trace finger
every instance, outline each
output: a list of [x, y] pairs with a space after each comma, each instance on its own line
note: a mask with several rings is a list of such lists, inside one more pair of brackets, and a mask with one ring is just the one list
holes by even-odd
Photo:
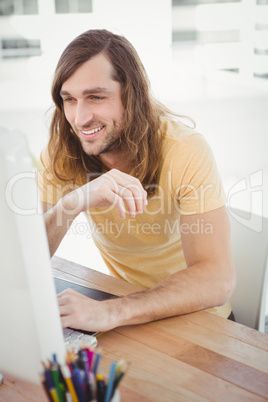
[[112, 191], [108, 191], [106, 195], [106, 198], [111, 204], [115, 205], [120, 217], [123, 219], [125, 218], [126, 214], [126, 212], [123, 200], [119, 195]]
[[74, 305], [76, 299], [73, 296], [66, 294], [64, 295], [58, 296], [58, 304], [60, 311], [61, 312], [62, 312], [62, 308], [67, 306], [71, 307], [70, 306]]
[[61, 316], [69, 316], [71, 314], [70, 307], [66, 305], [63, 305], [59, 306], [59, 311]]
[[126, 187], [122, 187], [121, 186], [119, 194], [116, 194], [122, 199], [125, 204], [127, 210], [130, 216], [133, 218], [135, 217], [137, 211], [136, 202], [133, 194], [131, 190], [127, 189]]
[[64, 290], [58, 294], [57, 295], [58, 303], [62, 305], [63, 304], [67, 304], [65, 303], [71, 299], [69, 298], [73, 296], [71, 295], [76, 292], [71, 289], [68, 289], [70, 288]]
[[61, 293], [57, 295], [58, 305], [62, 305], [66, 303], [65, 298], [65, 296], [62, 291]]
[[[129, 175], [113, 169], [102, 176], [103, 183], [102, 184], [102, 188], [99, 189], [99, 193], [105, 194], [105, 198], [108, 204], [116, 205], [120, 216], [123, 218], [125, 217], [125, 208], [119, 198], [116, 196], [118, 196], [126, 203], [126, 207], [131, 217], [135, 217], [136, 213], [143, 213], [143, 205], [147, 203], [147, 192], [143, 188], [139, 180]], [[107, 205], [104, 201], [103, 205]]]
[[[114, 179], [116, 183], [117, 183], [123, 187], [130, 188], [131, 188], [135, 197], [137, 197], [138, 203], [140, 200], [140, 196], [142, 205], [147, 205], [147, 193], [138, 179], [128, 174], [122, 172], [115, 169], [113, 169], [107, 173], [107, 177], [109, 174], [113, 180]], [[140, 203], [138, 208], [137, 206], [137, 211], [141, 210], [140, 205]]]
[[144, 206], [148, 205], [148, 197], [147, 199], [148, 196], [147, 191], [143, 189], [144, 193], [143, 201], [143, 205], [146, 205]]
[[61, 298], [69, 296], [76, 297], [87, 297], [83, 295], [82, 294], [70, 288], [66, 288], [68, 289], [65, 289], [59, 293], [57, 295], [58, 298]]
[[63, 296], [69, 294], [76, 293], [73, 289], [69, 288], [63, 290], [57, 294], [58, 297]]
[[147, 201], [147, 192], [143, 188], [139, 180], [131, 176], [118, 171], [113, 171], [111, 174], [111, 180], [114, 179], [117, 185], [115, 185], [114, 190], [120, 197], [122, 197], [127, 204], [127, 208], [131, 216], [134, 217], [136, 212], [141, 213], [143, 212], [143, 205], [146, 205]]
[[[126, 202], [130, 201], [129, 202], [128, 206], [130, 207], [129, 211], [132, 211], [133, 205], [133, 201], [134, 203], [135, 211], [139, 213], [143, 213], [143, 207], [144, 203], [143, 192], [142, 188], [135, 183], [132, 183], [128, 185], [123, 189], [123, 198]], [[128, 192], [132, 193], [128, 197]]]

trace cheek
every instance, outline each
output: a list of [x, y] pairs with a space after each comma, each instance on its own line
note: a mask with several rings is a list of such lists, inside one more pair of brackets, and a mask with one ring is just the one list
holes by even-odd
[[115, 121], [119, 122], [120, 121], [123, 119], [124, 111], [124, 110], [121, 104], [115, 107], [113, 111], [114, 111], [113, 116]]
[[65, 107], [64, 106], [63, 111], [64, 115], [67, 121], [72, 125], [74, 121], [75, 117], [70, 109], [71, 108]]

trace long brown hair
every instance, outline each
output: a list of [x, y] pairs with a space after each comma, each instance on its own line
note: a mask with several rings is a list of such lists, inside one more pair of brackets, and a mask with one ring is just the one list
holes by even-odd
[[83, 63], [98, 54], [103, 53], [112, 64], [114, 73], [113, 79], [121, 84], [121, 95], [125, 113], [124, 118], [124, 126], [122, 130], [121, 140], [132, 160], [132, 169], [129, 173], [138, 178], [149, 191], [153, 194], [153, 188], [158, 178], [158, 168], [161, 155], [160, 117], [170, 115], [170, 111], [152, 97], [148, 78], [146, 72], [136, 51], [129, 41], [122, 36], [116, 35], [106, 30], [89, 30], [76, 38], [67, 46], [60, 58], [56, 68], [52, 88], [52, 97], [56, 107], [54, 111], [50, 128], [50, 138], [48, 146], [48, 152], [50, 161], [49, 172], [57, 179], [81, 184], [86, 181], [86, 174], [97, 174], [102, 172], [103, 168], [100, 158], [96, 156], [88, 156], [83, 150], [79, 140], [73, 133], [71, 126], [65, 118], [60, 90], [63, 84], [76, 70]]

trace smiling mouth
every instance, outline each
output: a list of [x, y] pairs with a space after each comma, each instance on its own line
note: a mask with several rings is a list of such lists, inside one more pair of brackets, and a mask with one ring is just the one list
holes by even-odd
[[104, 126], [100, 126], [102, 127], [98, 127], [90, 130], [85, 131], [85, 130], [82, 131], [81, 129], [81, 133], [85, 135], [90, 135], [94, 134], [98, 132], [104, 128]]

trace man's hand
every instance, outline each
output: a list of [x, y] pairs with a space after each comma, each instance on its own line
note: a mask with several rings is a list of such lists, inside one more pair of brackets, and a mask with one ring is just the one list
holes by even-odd
[[114, 310], [112, 313], [112, 300], [102, 301], [96, 301], [85, 296], [71, 289], [67, 289], [57, 295], [61, 319], [62, 327], [69, 327], [77, 329], [82, 329], [86, 331], [107, 331], [117, 326], [111, 322], [114, 315]]
[[125, 203], [130, 216], [134, 218], [136, 213], [143, 213], [143, 205], [147, 205], [147, 194], [139, 180], [132, 176], [115, 169], [113, 169], [108, 172], [95, 179], [75, 191], [71, 196], [76, 198], [77, 203], [80, 207], [81, 211], [85, 211], [91, 208], [106, 207], [110, 205], [115, 205], [121, 218], [125, 218], [126, 211], [124, 203]]

